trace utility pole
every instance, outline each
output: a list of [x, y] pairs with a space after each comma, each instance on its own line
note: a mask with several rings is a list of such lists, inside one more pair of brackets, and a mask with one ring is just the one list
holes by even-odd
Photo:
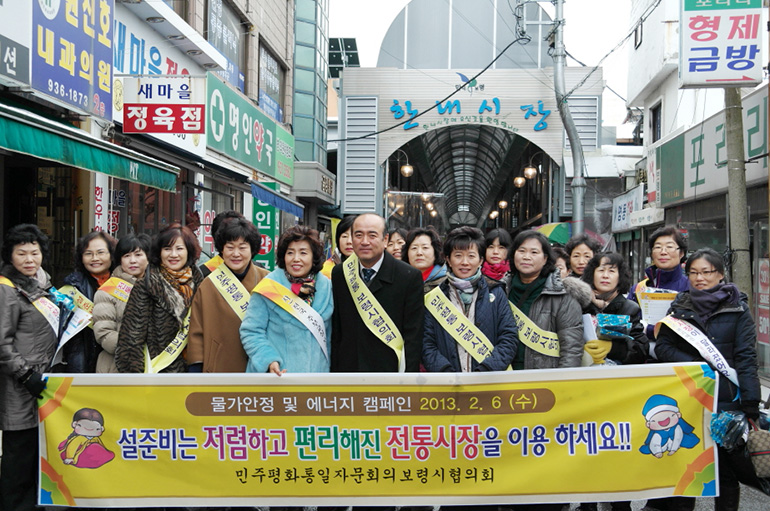
[[728, 179], [729, 239], [730, 250], [733, 254], [733, 263], [731, 267], [731, 280], [739, 289], [748, 294], [750, 306], [753, 300], [749, 243], [749, 231], [747, 207], [744, 142], [742, 116], [742, 101], [740, 87], [725, 87], [725, 127]]
[[554, 84], [557, 106], [569, 139], [573, 163], [574, 174], [571, 186], [573, 203], [572, 230], [573, 237], [584, 233], [585, 199], [586, 180], [585, 180], [583, 150], [577, 129], [571, 115], [565, 94], [566, 88], [565, 79], [566, 53], [563, 38], [563, 0], [556, 0], [554, 50]]

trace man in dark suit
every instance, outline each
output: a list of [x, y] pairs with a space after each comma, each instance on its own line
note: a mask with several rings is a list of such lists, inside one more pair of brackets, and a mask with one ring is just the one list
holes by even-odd
[[[352, 225], [353, 249], [359, 260], [359, 282], [367, 284], [370, 291], [391, 319], [403, 338], [404, 344], [405, 370], [410, 373], [419, 371], [423, 334], [423, 283], [420, 271], [395, 258], [385, 251], [387, 240], [385, 219], [375, 214], [361, 214]], [[332, 321], [331, 372], [399, 372], [398, 358], [395, 351], [372, 333], [362, 319], [344, 277], [343, 264], [336, 265], [332, 272], [334, 311]]]

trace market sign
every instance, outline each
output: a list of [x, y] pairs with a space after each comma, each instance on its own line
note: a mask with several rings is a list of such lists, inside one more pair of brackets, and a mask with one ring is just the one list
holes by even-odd
[[28, 85], [30, 81], [30, 55], [32, 20], [32, 3], [28, 0], [0, 0], [0, 83], [9, 86]]
[[33, 16], [32, 87], [46, 95], [89, 114], [112, 120], [112, 69], [113, 59], [112, 38], [114, 0], [29, 0], [34, 3]]
[[[261, 236], [260, 250], [253, 258], [254, 261], [260, 264], [265, 268], [271, 271], [275, 269], [276, 261], [276, 248], [278, 239], [280, 235], [280, 211], [274, 206], [253, 197], [253, 223], [258, 229]], [[278, 189], [278, 183], [264, 183], [264, 186], [274, 190]]]
[[214, 74], [210, 72], [207, 75], [207, 146], [268, 176], [290, 185], [294, 183], [294, 138], [291, 134], [262, 112], [248, 99], [232, 89]]
[[227, 66], [225, 70], [215, 72], [226, 81], [241, 91], [245, 91], [245, 77], [240, 66], [245, 52], [245, 40], [242, 34], [245, 25], [234, 10], [223, 0], [208, 0], [208, 11], [207, 40], [227, 59]]
[[166, 133], [205, 134], [205, 78], [186, 75], [156, 75], [152, 76], [123, 77], [124, 97], [124, 120], [123, 129], [124, 133]]
[[759, 28], [762, 11], [762, 0], [681, 0], [680, 23], [681, 46], [679, 68], [679, 84], [681, 88], [723, 87], [727, 86], [748, 87], [761, 83], [763, 76], [762, 43], [761, 38], [765, 32]]

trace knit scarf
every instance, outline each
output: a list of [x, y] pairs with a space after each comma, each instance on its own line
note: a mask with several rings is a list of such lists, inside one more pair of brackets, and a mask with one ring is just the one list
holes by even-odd
[[463, 279], [457, 277], [450, 271], [448, 274], [448, 279], [450, 283], [458, 292], [463, 303], [467, 306], [472, 302], [473, 295], [477, 289], [479, 281], [482, 275], [481, 271], [481, 267], [479, 267], [474, 275]]
[[740, 298], [740, 293], [737, 287], [733, 284], [720, 283], [710, 289], [700, 290], [690, 287], [690, 295], [695, 311], [704, 323], [716, 312], [723, 303], [728, 303], [732, 305], [738, 305]]
[[285, 270], [285, 276], [291, 284], [291, 291], [310, 305], [312, 305], [316, 288], [316, 274], [311, 272], [307, 277], [295, 277], [291, 275]]
[[186, 308], [188, 308], [191, 304], [194, 292], [192, 277], [193, 276], [191, 267], [186, 267], [180, 270], [173, 270], [161, 265], [160, 268], [160, 272], [163, 277], [179, 294], [183, 299]]
[[512, 279], [509, 298], [525, 315], [529, 315], [530, 308], [538, 296], [540, 295], [544, 288], [547, 280], [547, 276], [540, 276], [532, 282], [528, 284], [522, 282], [518, 273]]
[[482, 265], [482, 274], [495, 280], [500, 281], [510, 273], [510, 260], [505, 260], [499, 263], [490, 264], [485, 260]]

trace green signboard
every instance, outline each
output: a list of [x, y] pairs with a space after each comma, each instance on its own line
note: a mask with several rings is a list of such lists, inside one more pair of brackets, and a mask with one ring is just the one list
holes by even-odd
[[681, 201], [684, 197], [684, 135], [679, 135], [672, 140], [658, 147], [656, 157], [660, 169], [661, 187], [661, 205], [665, 206], [675, 202]]
[[[253, 222], [257, 227], [261, 235], [261, 244], [259, 253], [252, 259], [272, 271], [276, 267], [275, 262], [276, 246], [280, 232], [280, 213], [277, 208], [253, 197]], [[267, 187], [277, 191], [278, 183], [262, 183]]]
[[273, 120], [259, 110], [251, 101], [234, 90], [215, 75], [209, 72], [207, 76], [207, 121], [208, 125], [207, 146], [286, 184], [293, 185], [294, 175], [294, 137]]

